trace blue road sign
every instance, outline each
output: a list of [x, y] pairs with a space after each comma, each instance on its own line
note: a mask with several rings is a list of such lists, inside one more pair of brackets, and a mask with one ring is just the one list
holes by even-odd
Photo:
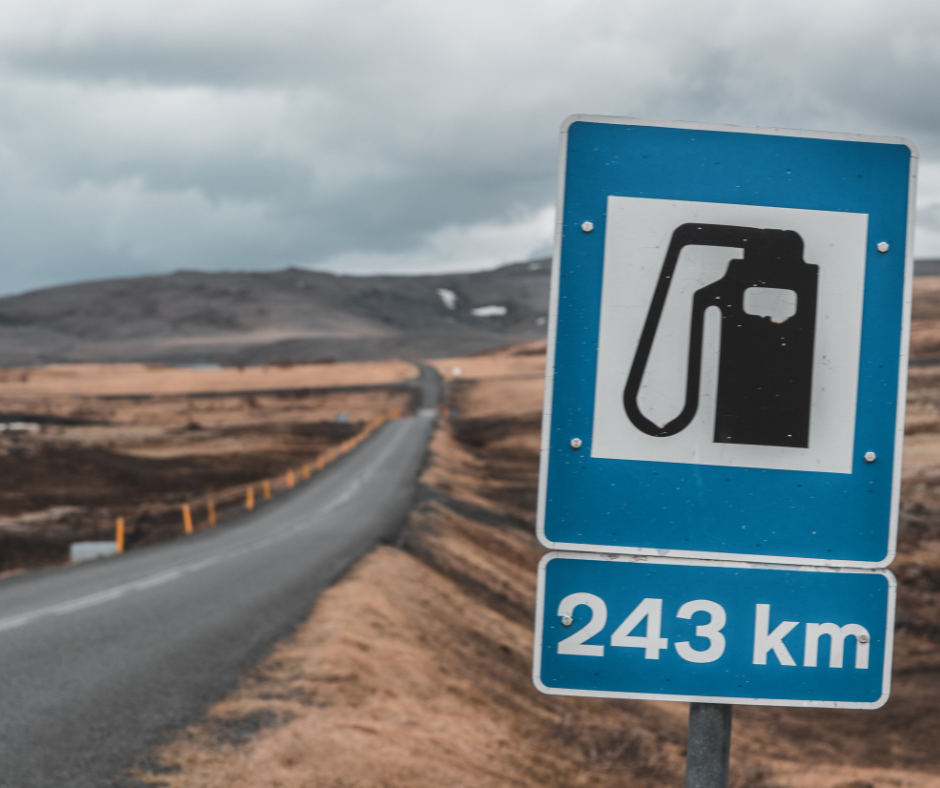
[[575, 116], [563, 128], [538, 524], [540, 538], [547, 547], [601, 552], [871, 568], [889, 565], [895, 549], [910, 307], [912, 196], [917, 153], [902, 139]]
[[873, 709], [885, 704], [889, 694], [896, 582], [891, 572], [747, 564], [743, 563], [561, 553], [548, 554], [540, 563], [533, 677], [538, 689], [550, 694], [767, 705]]

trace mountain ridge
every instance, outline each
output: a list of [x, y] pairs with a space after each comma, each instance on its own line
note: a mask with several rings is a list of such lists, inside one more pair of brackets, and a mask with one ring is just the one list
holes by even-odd
[[547, 258], [475, 273], [408, 276], [345, 276], [301, 269], [266, 272], [216, 272], [180, 271], [164, 275], [76, 283], [0, 298], [0, 367], [80, 362], [124, 362], [249, 365], [281, 361], [364, 360], [394, 357], [438, 357], [479, 352], [506, 344], [533, 340], [545, 336], [551, 264]]

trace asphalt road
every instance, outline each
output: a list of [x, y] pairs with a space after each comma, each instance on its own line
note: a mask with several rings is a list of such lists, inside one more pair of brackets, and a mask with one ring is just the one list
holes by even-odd
[[[424, 410], [416, 417], [387, 423], [355, 451], [297, 489], [276, 497], [239, 521], [169, 543], [86, 564], [34, 572], [0, 581], [0, 785], [18, 788], [79, 788], [104, 786], [168, 735], [199, 718], [209, 705], [227, 694], [239, 677], [308, 614], [318, 595], [384, 536], [392, 535], [408, 513], [433, 423], [433, 412]], [[436, 406], [439, 379], [426, 367], [422, 371], [422, 408]]]

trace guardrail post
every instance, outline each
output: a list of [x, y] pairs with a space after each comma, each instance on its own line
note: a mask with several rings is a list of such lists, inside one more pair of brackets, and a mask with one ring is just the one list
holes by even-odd
[[271, 485], [269, 480], [264, 480], [262, 483], [262, 488], [263, 496], [265, 500], [271, 500]]
[[310, 480], [310, 465], [306, 462], [302, 467], [301, 471], [303, 480]]
[[728, 783], [732, 717], [733, 706], [728, 704], [694, 703], [690, 703], [685, 788], [727, 788]]
[[216, 512], [214, 500], [210, 498], [207, 501], [207, 521], [209, 526], [215, 526], [217, 523]]
[[189, 535], [193, 533], [193, 527], [191, 511], [189, 504], [182, 504], [182, 514], [185, 533]]
[[115, 524], [115, 540], [116, 552], [120, 554], [124, 552], [125, 544], [125, 521], [123, 517], [117, 517]]
[[246, 493], [245, 506], [246, 510], [251, 511], [255, 508], [255, 500], [254, 489], [251, 485], [246, 488]]
[[285, 476], [285, 481], [288, 488], [294, 488], [296, 481], [295, 475], [293, 470], [288, 470]]

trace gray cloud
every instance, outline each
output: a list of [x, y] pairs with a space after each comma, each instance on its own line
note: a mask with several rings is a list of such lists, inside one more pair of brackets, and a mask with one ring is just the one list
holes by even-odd
[[62, 281], [189, 268], [263, 268], [304, 265], [351, 271], [478, 267], [542, 252], [548, 243], [560, 121], [573, 111], [904, 135], [916, 139], [924, 159], [918, 252], [940, 255], [940, 227], [932, 219], [940, 209], [940, 107], [931, 99], [940, 73], [940, 9], [928, 2], [694, 2], [690, 0], [547, 0], [426, 2], [363, 0], [245, 2], [241, 0], [32, 2], [12, 0], [0, 9], [0, 256], [4, 293]]

